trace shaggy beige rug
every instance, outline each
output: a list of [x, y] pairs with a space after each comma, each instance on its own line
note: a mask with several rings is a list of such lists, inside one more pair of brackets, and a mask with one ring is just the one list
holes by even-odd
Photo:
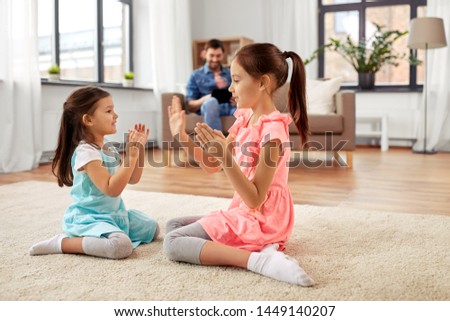
[[[300, 260], [303, 267], [318, 282], [314, 288], [304, 288], [283, 283], [237, 268], [205, 267], [169, 261], [162, 255], [162, 237], [153, 243], [139, 246], [128, 259], [116, 261], [80, 255], [66, 255], [28, 256], [28, 249], [31, 244], [61, 232], [60, 223], [64, 211], [71, 201], [68, 188], [59, 188], [56, 184], [29, 181], [21, 183], [0, 186], [0, 249], [1, 253], [0, 278], [0, 300], [251, 300], [450, 300], [449, 257], [450, 239], [450, 217], [377, 212], [362, 210], [295, 205], [296, 226], [285, 252]], [[126, 206], [142, 210], [160, 221], [163, 236], [165, 223], [170, 218], [184, 215], [205, 214], [214, 209], [227, 207], [229, 199], [125, 190], [123, 196]]]

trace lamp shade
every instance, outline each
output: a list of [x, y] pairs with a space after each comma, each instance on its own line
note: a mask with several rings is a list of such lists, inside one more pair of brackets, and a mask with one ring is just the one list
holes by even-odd
[[435, 17], [422, 17], [420, 18], [415, 18], [411, 20], [410, 27], [408, 43], [408, 47], [414, 49], [428, 49], [444, 47], [447, 45], [444, 26], [443, 19]]

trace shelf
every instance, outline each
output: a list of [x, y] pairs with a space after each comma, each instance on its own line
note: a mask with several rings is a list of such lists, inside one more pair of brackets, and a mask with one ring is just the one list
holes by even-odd
[[380, 138], [381, 151], [388, 151], [389, 147], [388, 122], [388, 115], [385, 113], [363, 112], [356, 115], [356, 122], [360, 124], [363, 123], [369, 123], [373, 126], [372, 130], [360, 130], [356, 129], [356, 137], [375, 138]]
[[380, 137], [382, 136], [382, 132], [380, 131], [367, 131], [361, 132], [357, 131], [356, 134], [357, 137]]

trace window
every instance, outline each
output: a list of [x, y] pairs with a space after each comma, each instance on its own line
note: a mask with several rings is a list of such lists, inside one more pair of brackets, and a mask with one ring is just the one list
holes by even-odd
[[133, 69], [131, 36], [132, 16], [131, 0], [38, 0], [39, 67], [42, 78], [47, 78], [47, 69], [54, 64], [59, 64], [61, 71], [61, 79], [66, 80], [105, 83], [121, 83], [124, 73]]
[[[319, 46], [323, 45], [330, 38], [343, 39], [349, 35], [357, 42], [359, 39], [368, 38], [372, 35], [375, 29], [374, 22], [389, 29], [404, 31], [409, 29], [410, 20], [416, 17], [425, 15], [426, 0], [319, 0]], [[404, 87], [414, 88], [423, 83], [423, 66], [410, 66], [407, 61], [401, 61], [398, 67], [384, 66], [376, 75], [375, 86]], [[319, 77], [330, 78], [340, 76], [344, 78], [345, 85], [356, 86], [358, 75], [351, 65], [335, 52], [326, 51], [319, 58]], [[393, 44], [397, 52], [409, 54], [407, 46], [407, 37], [403, 37]], [[417, 58], [424, 60], [424, 54], [419, 50]]]

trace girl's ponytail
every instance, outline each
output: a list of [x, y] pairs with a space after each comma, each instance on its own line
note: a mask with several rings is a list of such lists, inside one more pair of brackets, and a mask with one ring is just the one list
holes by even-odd
[[291, 58], [293, 65], [288, 98], [289, 109], [302, 140], [302, 146], [306, 143], [307, 138], [309, 134], [309, 126], [307, 113], [306, 92], [306, 76], [304, 64], [301, 58], [295, 52], [290, 51], [282, 53], [285, 58]]
[[73, 175], [71, 167], [71, 157], [75, 149], [79, 142], [76, 142], [75, 131], [73, 124], [73, 120], [70, 114], [70, 109], [64, 108], [61, 118], [57, 146], [52, 163], [52, 172], [57, 178], [59, 187], [63, 187], [63, 185], [69, 186], [73, 186]]

